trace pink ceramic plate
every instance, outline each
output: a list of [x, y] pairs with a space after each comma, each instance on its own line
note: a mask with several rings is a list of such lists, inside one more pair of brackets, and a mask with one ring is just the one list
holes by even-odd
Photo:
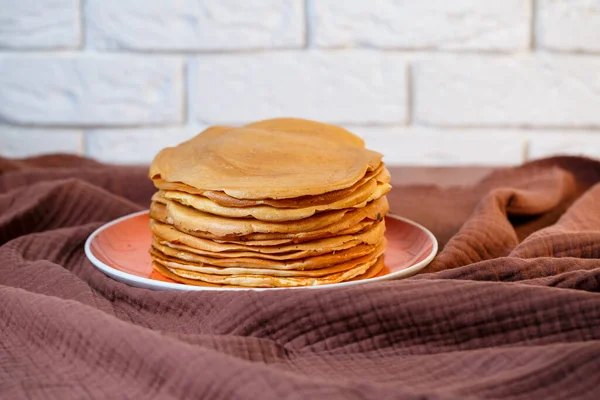
[[[136, 287], [164, 290], [249, 290], [238, 288], [222, 288], [195, 286], [178, 283], [157, 273], [153, 270], [148, 252], [151, 242], [148, 211], [143, 211], [122, 217], [104, 225], [91, 234], [85, 244], [85, 253], [89, 260], [105, 274], [117, 280]], [[431, 232], [414, 222], [397, 216], [389, 215], [386, 218], [386, 237], [388, 241], [385, 257], [385, 267], [379, 275], [373, 278], [326, 285], [301, 287], [314, 289], [350, 286], [390, 279], [404, 278], [415, 274], [429, 264], [437, 252], [438, 246], [437, 241]], [[251, 289], [255, 290], [270, 290], [268, 289]]]

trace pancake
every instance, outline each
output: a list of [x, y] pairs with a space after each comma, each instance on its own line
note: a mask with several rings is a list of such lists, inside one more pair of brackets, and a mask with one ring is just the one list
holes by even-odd
[[251, 200], [234, 198], [221, 191], [210, 191], [194, 188], [185, 184], [176, 182], [167, 182], [161, 179], [155, 179], [154, 184], [158, 189], [168, 191], [178, 191], [191, 194], [201, 195], [210, 199], [220, 205], [227, 207], [247, 207], [252, 206], [267, 205], [278, 208], [303, 208], [328, 204], [344, 199], [369, 181], [375, 179], [377, 183], [390, 183], [390, 175], [388, 170], [384, 168], [384, 163], [381, 163], [376, 170], [367, 172], [363, 178], [349, 188], [328, 192], [324, 194], [312, 196], [303, 196], [291, 199], [259, 199]]
[[255, 233], [295, 233], [311, 231], [323, 228], [334, 224], [342, 220], [344, 216], [352, 211], [351, 209], [344, 209], [320, 213], [300, 220], [264, 221], [253, 218], [249, 218], [229, 217], [217, 215], [198, 210], [181, 204], [179, 202], [167, 200], [166, 208], [168, 216], [176, 227], [183, 226], [190, 230], [210, 232], [217, 236], [226, 236], [230, 235], [243, 236]]
[[385, 249], [386, 239], [381, 237], [380, 243], [373, 245], [362, 244], [337, 252], [331, 252], [326, 254], [302, 259], [286, 260], [271, 260], [248, 257], [230, 258], [225, 259], [209, 257], [171, 248], [160, 244], [154, 238], [150, 252], [153, 258], [168, 258], [189, 265], [218, 267], [222, 267], [226, 270], [232, 271], [234, 267], [248, 270], [259, 269], [263, 269], [272, 271], [277, 270], [294, 270], [303, 271], [321, 269], [331, 265], [338, 264], [365, 256], [374, 252], [381, 252]]
[[176, 226], [172, 218], [168, 215], [166, 206], [156, 202], [151, 203], [150, 212], [151, 219], [174, 226], [178, 231], [200, 238], [212, 240], [218, 243], [223, 243], [242, 244], [250, 246], [273, 246], [294, 243], [299, 243], [331, 236], [355, 234], [366, 230], [375, 225], [380, 219], [381, 221], [389, 208], [386, 197], [381, 197], [382, 202], [377, 204], [373, 204], [374, 208], [369, 209], [367, 215], [365, 215], [365, 209], [359, 209], [361, 212], [350, 213], [340, 222], [322, 229], [310, 232], [292, 233], [255, 233], [240, 236], [233, 234], [225, 236], [218, 236], [210, 232], [196, 231], [186, 229], [188, 224]]
[[360, 208], [366, 206], [366, 204], [388, 193], [392, 187], [386, 183], [378, 184], [375, 180], [371, 180], [349, 196], [334, 203], [304, 208], [290, 209], [275, 208], [270, 206], [256, 206], [236, 208], [222, 206], [205, 197], [176, 191], [159, 191], [157, 197], [161, 197], [165, 199], [170, 200], [206, 213], [232, 218], [252, 218], [264, 221], [279, 222], [301, 220], [312, 216], [318, 212], [351, 208]]
[[219, 243], [212, 240], [195, 237], [178, 231], [170, 225], [160, 223], [152, 220], [150, 224], [151, 231], [160, 244], [193, 253], [213, 257], [229, 258], [244, 257], [253, 257], [280, 260], [298, 259], [346, 249], [361, 244], [375, 244], [379, 242], [385, 231], [385, 222], [381, 221], [372, 228], [360, 233], [352, 235], [342, 235], [295, 244], [287, 244], [272, 246], [250, 246], [246, 244]]
[[[243, 288], [245, 287], [222, 284], [213, 284], [193, 279], [186, 278], [175, 274], [168, 269], [157, 262], [152, 262], [152, 268], [162, 275], [175, 281], [186, 284], [196, 286], [202, 286], [218, 288]], [[348, 280], [348, 281], [352, 281], [371, 278], [376, 276], [384, 269], [384, 257], [380, 256], [376, 261], [366, 272]]]
[[161, 179], [168, 182], [178, 182], [203, 190], [221, 191], [232, 197], [240, 199], [289, 199], [304, 196], [312, 196], [351, 187], [369, 171], [373, 171], [381, 164], [382, 154], [364, 148], [364, 142], [355, 135], [341, 128], [315, 122], [296, 119], [279, 119], [260, 122], [239, 128], [218, 126], [210, 128], [195, 137], [176, 146], [162, 149], [152, 162], [149, 173], [151, 179]]
[[300, 238], [305, 237], [314, 238], [332, 235], [350, 227], [366, 218], [377, 219], [382, 219], [389, 209], [386, 197], [381, 197], [362, 208], [331, 211], [317, 214], [311, 217], [296, 221], [274, 222], [267, 222], [254, 219], [237, 219], [218, 216], [206, 213], [169, 201], [166, 207], [167, 222], [172, 222], [176, 229], [203, 238], [207, 233], [210, 238], [218, 237], [229, 238], [237, 238], [254, 234], [269, 234], [259, 239], [280, 239], [289, 237]]
[[323, 285], [378, 276], [384, 269], [383, 255], [387, 241], [385, 237], [385, 216], [390, 209], [385, 195], [390, 191], [390, 175], [379, 153], [366, 149], [363, 139], [340, 127], [302, 119], [280, 118], [252, 123], [242, 127], [215, 126], [179, 145], [161, 150], [150, 165], [149, 176], [158, 190], [152, 197], [150, 209], [150, 228], [153, 240], [149, 251], [155, 271], [177, 282], [208, 287], [240, 288], [295, 287]]
[[217, 266], [205, 263], [196, 263], [169, 256], [156, 250], [151, 250], [150, 254], [153, 260], [168, 267], [179, 268], [188, 271], [217, 275], [262, 275], [277, 276], [300, 277], [320, 277], [348, 270], [354, 267], [353, 260], [364, 260], [368, 256], [373, 259], [382, 254], [383, 246], [376, 246], [368, 253], [361, 257], [357, 257], [351, 260], [346, 260], [320, 268], [302, 270], [292, 269], [286, 269], [252, 268], [238, 266], [224, 267]]
[[243, 288], [239, 286], [214, 284], [186, 278], [182, 277], [176, 275], [166, 268], [160, 264], [153, 261], [152, 264], [153, 269], [162, 275], [173, 280], [177, 282], [195, 286], [211, 287], [216, 288]]
[[[238, 244], [250, 246], [276, 246], [286, 244], [301, 243], [312, 240], [341, 235], [350, 235], [362, 232], [370, 229], [380, 221], [377, 216], [367, 216], [367, 218], [353, 224], [354, 220], [350, 221], [343, 221], [345, 225], [350, 225], [348, 228], [337, 231], [340, 226], [330, 227], [334, 232], [327, 236], [323, 230], [300, 234], [266, 234], [260, 233], [241, 236], [218, 237], [208, 232], [187, 232], [188, 235], [211, 240], [217, 243], [223, 243]], [[151, 203], [150, 214], [151, 219], [166, 224], [172, 225], [170, 220], [166, 214], [166, 207], [158, 203]], [[179, 229], [180, 232], [187, 233], [183, 230]], [[383, 215], [388, 211], [384, 211], [381, 215]]]
[[183, 265], [168, 261], [154, 260], [163, 266], [173, 273], [172, 279], [177, 280], [183, 278], [216, 284], [227, 284], [248, 287], [291, 287], [323, 285], [342, 282], [363, 274], [373, 265], [378, 262], [379, 258], [373, 258], [369, 255], [360, 259], [354, 260], [347, 262], [353, 266], [343, 271], [320, 277], [286, 277], [254, 274], [250, 275], [218, 275], [186, 270], [177, 266], [186, 267]]
[[344, 230], [336, 233], [334, 235], [324, 236], [319, 234], [318, 237], [314, 238], [305, 236], [301, 237], [296, 237], [287, 235], [287, 238], [279, 239], [261, 239], [271, 234], [254, 234], [242, 237], [240, 242], [233, 239], [226, 240], [212, 239], [216, 242], [221, 243], [238, 244], [252, 246], [273, 246], [287, 244], [300, 244], [305, 242], [338, 235], [351, 235], [363, 232], [372, 228], [381, 221], [366, 219]]
[[383, 270], [384, 266], [384, 258], [383, 256], [378, 258], [377, 262], [370, 267], [366, 272], [349, 280], [350, 281], [354, 281], [358, 280], [369, 279], [375, 277]]

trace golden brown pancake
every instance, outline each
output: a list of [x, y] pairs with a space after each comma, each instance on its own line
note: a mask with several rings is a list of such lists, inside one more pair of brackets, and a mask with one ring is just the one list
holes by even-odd
[[237, 238], [254, 234], [267, 234], [262, 239], [278, 239], [290, 237], [296, 237], [300, 238], [307, 237], [314, 238], [332, 235], [350, 227], [366, 218], [380, 219], [389, 209], [386, 197], [381, 197], [362, 208], [331, 211], [317, 214], [311, 217], [298, 221], [268, 222], [251, 219], [238, 219], [222, 217], [198, 211], [170, 201], [166, 206], [167, 222], [172, 222], [176, 229], [200, 237], [210, 233], [210, 237]]
[[353, 281], [367, 279], [375, 277], [383, 270], [384, 266], [384, 257], [383, 255], [378, 258], [377, 262], [370, 267], [366, 272], [353, 278], [349, 279], [349, 281]]
[[169, 217], [165, 206], [156, 202], [151, 203], [150, 212], [150, 218], [165, 224], [173, 225], [178, 231], [200, 238], [209, 239], [219, 243], [223, 243], [242, 244], [250, 246], [273, 246], [294, 243], [300, 243], [321, 238], [340, 235], [349, 235], [365, 231], [375, 225], [378, 221], [382, 220], [388, 209], [387, 198], [381, 197], [382, 202], [376, 205], [377, 208], [370, 209], [368, 214], [361, 220], [359, 220], [365, 213], [364, 209], [359, 209], [362, 213], [348, 213], [345, 218], [338, 223], [316, 231], [297, 233], [254, 233], [242, 236], [232, 235], [222, 236], [217, 236], [210, 232], [201, 232], [189, 231], [184, 227], [174, 225], [174, 221]]
[[[238, 244], [252, 246], [272, 246], [288, 244], [298, 244], [327, 237], [318, 232], [317, 231], [316, 237], [312, 237], [305, 235], [301, 237], [297, 237], [286, 235], [288, 238], [278, 239], [268, 239], [269, 235], [276, 235], [280, 236], [284, 234], [254, 234], [244, 237], [240, 237], [241, 241], [237, 241], [232, 239], [226, 240], [212, 239], [216, 242], [221, 243]], [[373, 220], [367, 218], [345, 230], [338, 232], [334, 235], [329, 235], [329, 237], [340, 235], [352, 235], [357, 233], [361, 233], [375, 226], [375, 225], [381, 221]]]
[[372, 265], [378, 262], [378, 258], [372, 258], [370, 254], [369, 256], [347, 262], [353, 266], [343, 271], [320, 277], [286, 277], [254, 274], [250, 275], [221, 275], [209, 274], [178, 268], [187, 266], [170, 261], [154, 260], [173, 273], [172, 279], [185, 278], [215, 284], [225, 284], [249, 287], [287, 287], [312, 286], [337, 283], [351, 279], [366, 272]]
[[167, 191], [178, 191], [191, 194], [201, 195], [210, 199], [220, 205], [227, 207], [246, 207], [263, 205], [267, 205], [278, 208], [302, 208], [329, 204], [344, 199], [369, 181], [374, 179], [378, 183], [390, 183], [390, 175], [388, 170], [384, 168], [384, 163], [381, 163], [376, 170], [367, 172], [364, 177], [352, 186], [348, 188], [313, 196], [302, 196], [297, 198], [276, 200], [272, 199], [259, 199], [251, 200], [234, 198], [221, 191], [210, 191], [194, 188], [181, 183], [169, 182], [159, 179], [154, 180], [155, 186], [159, 189]]
[[364, 144], [360, 138], [341, 128], [309, 121], [292, 119], [264, 121], [240, 128], [226, 127], [212, 127], [193, 138], [175, 147], [166, 148], [160, 151], [151, 164], [149, 175], [151, 179], [160, 179], [170, 182], [179, 182], [199, 189], [221, 191], [232, 197], [240, 199], [288, 199], [311, 195], [317, 195], [350, 187], [363, 178], [366, 172], [375, 170], [381, 163], [382, 154], [364, 148]]
[[361, 244], [377, 244], [383, 236], [385, 231], [385, 221], [379, 222], [372, 228], [356, 234], [335, 236], [296, 244], [287, 244], [272, 246], [250, 246], [246, 244], [219, 243], [212, 240], [195, 237], [178, 231], [172, 226], [151, 220], [150, 227], [153, 234], [161, 244], [177, 249], [212, 257], [230, 258], [245, 257], [253, 257], [280, 260], [298, 259], [346, 249]]
[[210, 232], [215, 235], [221, 237], [230, 235], [243, 236], [255, 233], [295, 233], [311, 231], [335, 224], [343, 219], [345, 215], [354, 210], [350, 209], [345, 209], [319, 213], [310, 217], [294, 221], [286, 220], [279, 222], [264, 221], [253, 218], [244, 218], [226, 217], [200, 211], [191, 207], [185, 206], [177, 202], [167, 200], [166, 208], [168, 217], [173, 221], [173, 225], [177, 227], [185, 227], [184, 231], [187, 230]]
[[384, 183], [377, 184], [373, 179], [349, 196], [334, 203], [304, 208], [291, 209], [287, 208], [283, 209], [269, 206], [233, 207], [225, 207], [220, 205], [205, 197], [176, 191], [159, 191], [157, 196], [167, 200], [171, 200], [194, 209], [211, 214], [232, 218], [252, 218], [264, 221], [276, 222], [293, 221], [307, 218], [312, 216], [319, 212], [334, 210], [339, 210], [349, 208], [360, 208], [366, 206], [366, 204], [388, 193], [391, 188], [390, 184]]
[[[152, 262], [153, 269], [155, 270], [164, 276], [178, 282], [195, 286], [202, 286], [220, 288], [249, 288], [249, 287], [221, 284], [213, 284], [194, 279], [186, 278], [175, 274], [157, 262]], [[380, 256], [372, 266], [364, 273], [348, 280], [349, 281], [353, 281], [372, 278], [377, 276], [384, 268], [384, 257]]]
[[[270, 234], [253, 234], [246, 237], [242, 237], [241, 241], [231, 240], [226, 240], [212, 239], [216, 242], [221, 243], [238, 244], [252, 246], [272, 246], [288, 244], [300, 244], [308, 241], [312, 241], [327, 237], [305, 238], [296, 238], [292, 236], [285, 239], [258, 239]], [[328, 237], [332, 237], [340, 235], [351, 235], [363, 233], [370, 229], [371, 229], [381, 221], [366, 218], [349, 228], [336, 233], [335, 235], [329, 235]]]
[[[195, 286], [211, 287], [218, 288], [243, 288], [243, 287], [231, 285], [227, 285], [213, 284], [196, 280], [186, 278], [178, 276], [174, 274], [169, 270], [160, 264], [153, 261], [152, 264], [153, 269], [162, 275], [173, 280], [177, 282]], [[248, 289], [247, 287], [243, 289]]]
[[362, 139], [340, 127], [300, 119], [280, 118], [256, 122], [242, 127], [216, 126], [175, 147], [162, 149], [153, 161], [148, 175], [159, 190], [153, 195], [150, 210], [152, 241], [150, 252], [154, 269], [164, 276], [186, 284], [214, 287], [291, 287], [321, 285], [378, 276], [384, 268], [383, 255], [386, 244], [384, 218], [390, 207], [385, 196], [391, 188], [389, 172], [381, 160], [382, 155], [366, 149]]
[[[153, 260], [168, 267], [180, 268], [187, 271], [197, 272], [215, 275], [265, 275], [283, 277], [321, 277], [348, 270], [356, 266], [351, 261], [360, 259], [362, 264], [366, 260], [367, 254], [361, 258], [355, 258], [352, 260], [344, 260], [343, 262], [328, 265], [322, 268], [302, 270], [286, 269], [253, 268], [239, 267], [221, 267], [203, 263], [194, 263], [168, 256], [155, 250], [151, 250], [151, 256]], [[368, 254], [372, 259], [378, 258], [382, 251], [373, 251]]]
[[287, 260], [279, 261], [248, 257], [232, 258], [215, 258], [175, 249], [162, 245], [154, 238], [150, 252], [153, 258], [167, 258], [187, 265], [219, 267], [223, 268], [225, 274], [234, 270], [231, 268], [251, 269], [280, 270], [297, 270], [301, 271], [321, 269], [333, 265], [359, 258], [374, 252], [381, 252], [385, 249], [386, 239], [382, 237], [380, 241], [377, 245], [370, 245], [362, 244], [337, 252], [331, 252], [324, 255], [315, 256], [302, 259]]

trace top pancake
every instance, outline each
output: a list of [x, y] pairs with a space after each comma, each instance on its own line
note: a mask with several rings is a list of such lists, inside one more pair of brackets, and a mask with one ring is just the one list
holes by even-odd
[[236, 199], [289, 199], [304, 196], [313, 196], [350, 187], [363, 178], [367, 172], [375, 170], [381, 163], [382, 154], [364, 148], [364, 142], [353, 134], [339, 127], [300, 119], [275, 119], [255, 123], [238, 128], [220, 126], [210, 128], [193, 138], [175, 147], [162, 149], [152, 162], [149, 175], [154, 180], [183, 184], [197, 189], [222, 192]]

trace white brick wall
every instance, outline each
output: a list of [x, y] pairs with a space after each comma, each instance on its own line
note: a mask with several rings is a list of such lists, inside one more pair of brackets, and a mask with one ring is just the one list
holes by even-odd
[[268, 54], [200, 56], [191, 72], [195, 77], [197, 84], [192, 89], [196, 107], [191, 112], [202, 123], [220, 123], [249, 121], [274, 117], [291, 116], [335, 123], [364, 123], [385, 124], [406, 122], [406, 66], [401, 57], [394, 54], [358, 51], [325, 53], [317, 51], [296, 51]]
[[0, 49], [49, 49], [72, 48], [79, 46], [81, 41], [79, 5], [77, 0], [0, 0]]
[[91, 47], [101, 49], [176, 51], [182, 50], [195, 51], [212, 51], [266, 48], [297, 48], [304, 45], [305, 36], [304, 32], [305, 26], [302, 0], [263, 0], [256, 2], [245, 2], [237, 0], [182, 0], [176, 1], [154, 0], [86, 0], [87, 37]]
[[389, 164], [448, 165], [508, 165], [555, 154], [582, 154], [600, 158], [600, 0], [411, 0], [266, 0], [258, 2], [223, 0], [0, 0], [0, 156], [22, 157], [42, 153], [65, 152], [83, 154], [108, 162], [147, 163], [160, 148], [183, 141], [211, 124], [237, 124], [269, 117], [295, 116], [342, 124], [365, 138], [368, 146], [383, 152]]
[[530, 31], [531, 7], [529, 1], [519, 0], [485, 1], [469, 0], [442, 0], [412, 1], [382, 0], [364, 1], [314, 0], [315, 44], [324, 47], [345, 47], [359, 45], [393, 49], [474, 49], [486, 51], [495, 50], [523, 50], [529, 45]]
[[183, 68], [181, 60], [162, 57], [148, 57], [112, 55], [90, 55], [82, 53], [73, 55], [25, 55], [20, 54], [0, 55], [0, 115], [4, 120], [18, 124], [53, 125], [123, 125], [179, 123], [183, 122]]
[[537, 40], [541, 48], [562, 51], [600, 52], [600, 1], [596, 0], [537, 0], [539, 7], [536, 24]]
[[558, 55], [527, 55], [518, 56], [452, 57], [442, 60], [427, 60], [416, 62], [414, 68], [414, 109], [415, 121], [429, 125], [452, 126], [548, 126], [571, 127], [600, 126], [600, 57], [585, 57]]
[[142, 129], [142, 128], [113, 130], [101, 129], [88, 130], [86, 138], [86, 153], [92, 157], [104, 161], [125, 164], [140, 164], [149, 162], [149, 155], [153, 155], [159, 152], [162, 148], [175, 145], [181, 142], [189, 139], [207, 127], [199, 127], [195, 129], [185, 128], [165, 128]]
[[369, 147], [386, 155], [385, 159], [388, 164], [431, 165], [435, 166], [446, 165], [501, 165], [518, 164], [522, 162], [524, 155], [524, 150], [522, 132], [513, 130], [496, 130], [440, 129], [421, 127], [358, 127], [345, 126], [349, 129], [364, 138]]
[[572, 155], [581, 155], [600, 159], [600, 135], [593, 131], [572, 131], [567, 133], [558, 131], [549, 131], [547, 132], [534, 132], [528, 134], [529, 148], [529, 157], [534, 158], [540, 158], [550, 156], [557, 154]]
[[25, 157], [38, 154], [59, 153], [69, 153], [83, 155], [83, 135], [80, 130], [38, 129], [24, 128], [0, 124], [0, 156], [9, 157]]

